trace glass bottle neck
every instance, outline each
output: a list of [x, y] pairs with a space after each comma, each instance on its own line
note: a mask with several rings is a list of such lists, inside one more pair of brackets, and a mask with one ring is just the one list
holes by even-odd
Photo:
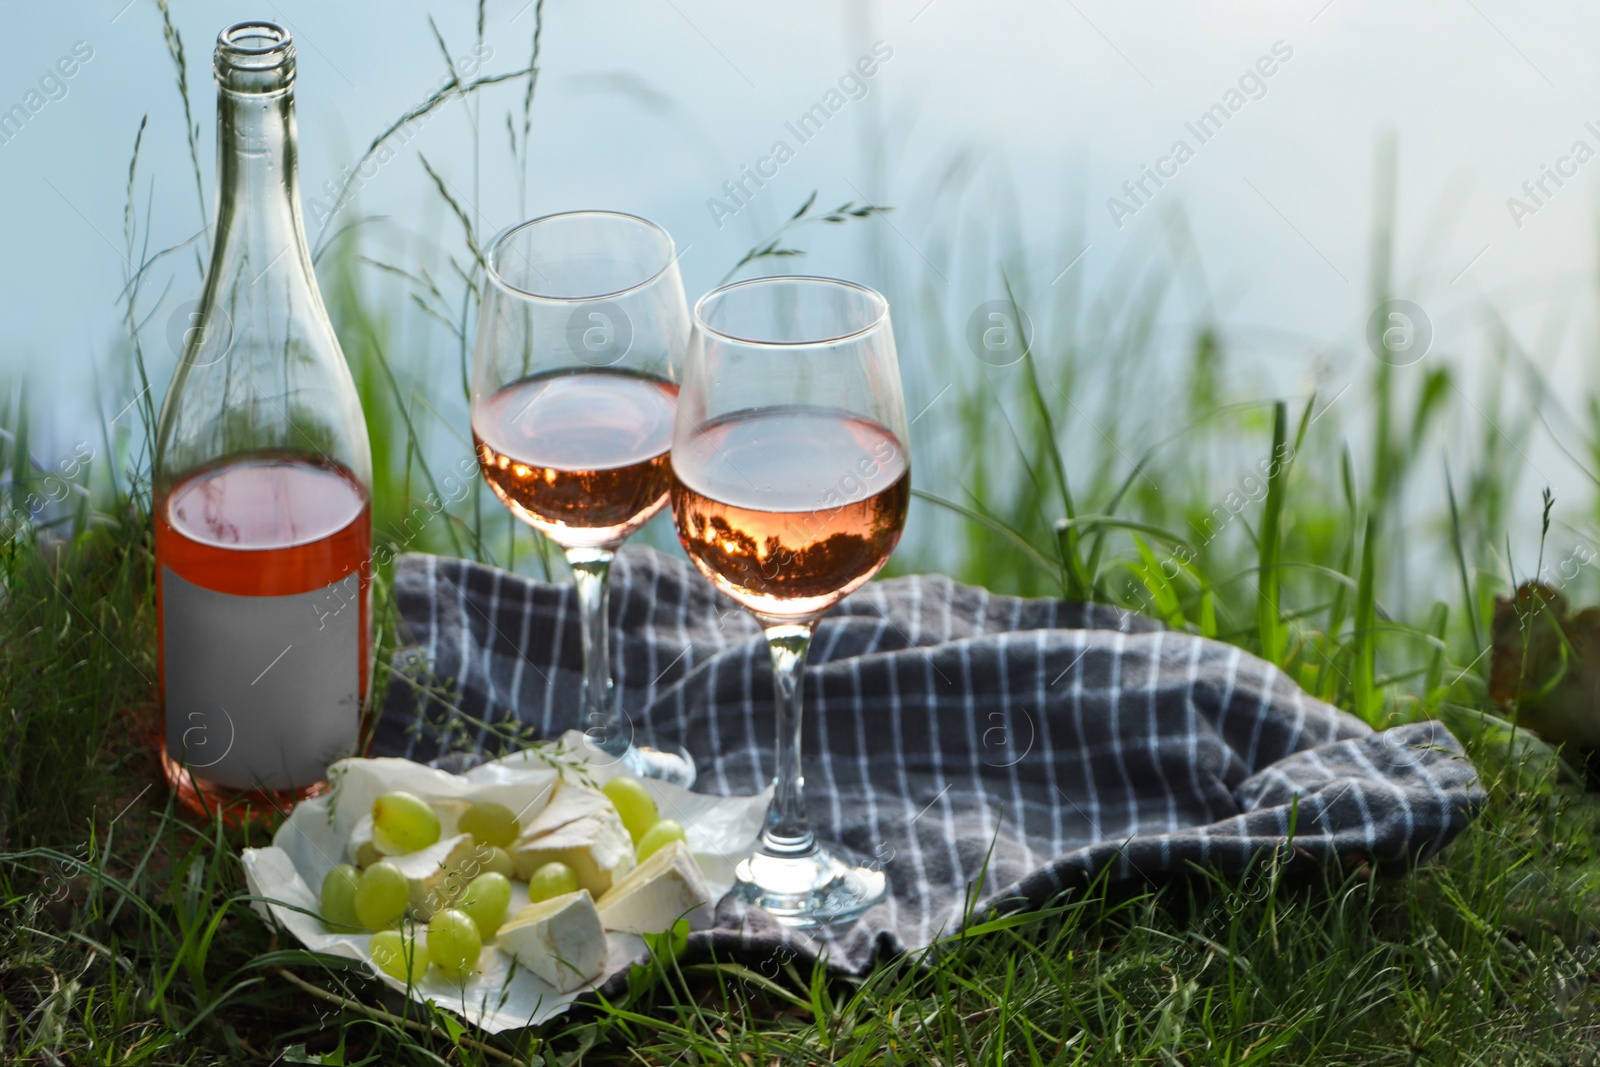
[[298, 194], [296, 135], [293, 90], [287, 87], [267, 93], [239, 93], [224, 89], [219, 93], [217, 254], [243, 254], [255, 263], [255, 270], [263, 272], [280, 267], [309, 268]]
[[228, 26], [219, 36], [214, 66], [218, 90], [217, 191], [211, 255], [197, 311], [190, 314], [176, 368], [161, 410], [153, 465], [157, 497], [191, 473], [253, 455], [298, 458], [337, 469], [364, 489], [370, 485], [370, 451], [358, 393], [318, 289], [300, 215], [293, 89], [295, 73], [293, 40], [285, 28], [265, 21]]

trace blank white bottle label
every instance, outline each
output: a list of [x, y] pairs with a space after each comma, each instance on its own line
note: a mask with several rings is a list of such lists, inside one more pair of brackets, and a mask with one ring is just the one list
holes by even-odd
[[203, 779], [229, 788], [279, 790], [305, 787], [324, 779], [329, 763], [355, 753], [359, 729], [360, 590], [355, 573], [322, 589], [288, 596], [236, 596], [202, 588], [162, 567], [166, 741], [169, 756]]

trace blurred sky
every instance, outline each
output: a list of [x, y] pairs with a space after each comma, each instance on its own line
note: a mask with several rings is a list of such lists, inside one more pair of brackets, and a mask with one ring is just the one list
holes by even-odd
[[[1592, 60], [1600, 9], [1575, 2], [1524, 6], [1505, 0], [1306, 0], [1188, 4], [1086, 0], [724, 3], [719, 0], [547, 0], [527, 215], [587, 206], [630, 210], [662, 222], [677, 238], [690, 297], [712, 286], [740, 254], [816, 189], [823, 205], [868, 199], [896, 207], [886, 223], [802, 235], [804, 272], [846, 274], [897, 292], [947, 286], [952, 323], [1001, 290], [985, 237], [991, 222], [1013, 226], [1026, 246], [1029, 290], [1044, 293], [1070, 269], [1090, 291], [1113, 283], [1116, 262], [1163, 249], [1179, 211], [1188, 221], [1205, 285], [1194, 306], [1214, 308], [1273, 384], [1294, 386], [1323, 352], [1364, 359], [1376, 145], [1391, 134], [1398, 149], [1397, 293], [1419, 303], [1432, 321], [1435, 348], [1471, 369], [1492, 307], [1542, 363], [1591, 383], [1597, 160], [1566, 161], [1578, 140], [1600, 152], [1600, 68]], [[152, 0], [8, 0], [0, 11], [0, 112], [19, 102], [76, 47], [93, 55], [0, 149], [0, 204], [4, 204], [0, 370], [25, 370], [56, 440], [72, 441], [90, 423], [91, 363], [107, 374], [101, 413], [113, 415], [125, 400], [115, 365], [127, 160], [141, 116], [149, 115], [137, 195], [154, 250], [189, 236], [200, 217], [174, 81]], [[313, 196], [395, 116], [440, 84], [444, 65], [426, 20], [431, 10], [454, 57], [471, 52], [476, 6], [463, 0], [315, 3], [302, 0], [172, 0], [189, 58], [207, 206], [212, 195], [214, 96], [209, 59], [218, 28], [249, 16], [286, 22], [298, 39], [302, 187]], [[519, 182], [505, 152], [504, 114], [520, 104], [521, 85], [484, 94], [479, 167], [464, 106], [453, 103], [361, 188], [359, 211], [389, 216], [366, 247], [400, 259], [455, 236], [415, 156], [426, 153], [489, 232], [519, 219]], [[488, 71], [525, 64], [533, 20], [525, 0], [489, 0]], [[801, 144], [787, 125], [825, 97], [875, 44], [891, 54], [815, 136]], [[731, 219], [707, 202], [782, 139], [795, 153]], [[192, 257], [175, 257], [154, 320], [199, 292]], [[1204, 143], [1189, 126], [1214, 105], [1239, 105]], [[1132, 200], [1122, 186], [1158, 164], [1174, 175]], [[938, 395], [904, 351], [912, 407]], [[1534, 199], [1521, 187], [1549, 166], [1572, 173]], [[937, 265], [950, 232], [970, 223], [947, 278]], [[1160, 163], [1184, 139], [1193, 158]], [[1513, 218], [1510, 196], [1532, 209]], [[940, 174], [963, 175], [941, 193]]]

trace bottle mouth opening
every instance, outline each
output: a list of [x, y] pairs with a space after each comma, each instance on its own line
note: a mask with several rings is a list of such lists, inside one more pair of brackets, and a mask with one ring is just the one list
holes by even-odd
[[265, 56], [271, 53], [283, 52], [292, 47], [292, 36], [285, 28], [273, 23], [261, 21], [248, 21], [235, 24], [224, 29], [219, 36], [219, 46], [238, 54], [249, 56]]
[[215, 70], [219, 84], [226, 89], [242, 93], [267, 93], [286, 88], [292, 83], [295, 69], [295, 51], [292, 35], [285, 27], [272, 22], [253, 20], [230, 25], [219, 34], [215, 54]]

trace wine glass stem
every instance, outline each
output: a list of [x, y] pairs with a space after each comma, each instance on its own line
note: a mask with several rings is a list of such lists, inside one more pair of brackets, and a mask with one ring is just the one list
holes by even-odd
[[769, 807], [761, 842], [763, 851], [773, 856], [798, 857], [809, 855], [816, 850], [816, 839], [809, 825], [803, 801], [801, 763], [802, 710], [802, 675], [804, 663], [816, 623], [812, 622], [768, 625], [765, 631], [774, 670], [777, 768], [772, 802]]
[[582, 693], [584, 730], [590, 741], [609, 755], [621, 755], [629, 749], [632, 740], [622, 728], [614, 695], [609, 662], [608, 617], [608, 574], [615, 551], [607, 548], [568, 548], [565, 555], [574, 572], [580, 619], [584, 676]]

